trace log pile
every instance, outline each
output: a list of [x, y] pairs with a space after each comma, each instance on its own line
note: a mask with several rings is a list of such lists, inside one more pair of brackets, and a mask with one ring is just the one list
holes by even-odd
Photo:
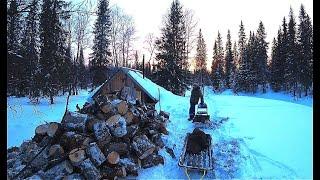
[[100, 95], [95, 99], [93, 103], [86, 103], [82, 109], [78, 108], [78, 112], [66, 112], [61, 122], [53, 122], [40, 125], [35, 130], [35, 134], [32, 140], [26, 141], [19, 147], [11, 148], [7, 150], [8, 179], [108, 179], [123, 178], [129, 176], [137, 176], [139, 168], [148, 168], [160, 164], [164, 164], [164, 158], [158, 154], [159, 149], [165, 147], [161, 137], [162, 134], [167, 134], [166, 125], [170, 114], [162, 111], [158, 114], [153, 105], [147, 105], [140, 102], [134, 103], [119, 99]]

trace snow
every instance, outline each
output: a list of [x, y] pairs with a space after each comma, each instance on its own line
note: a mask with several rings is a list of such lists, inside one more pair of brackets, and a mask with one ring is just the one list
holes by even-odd
[[[22, 98], [10, 97], [7, 98], [7, 147], [16, 146], [20, 146], [23, 141], [30, 139], [34, 136], [35, 129], [37, 126], [46, 122], [60, 122], [62, 119], [65, 110], [66, 104], [67, 95], [56, 97], [53, 105], [50, 105], [48, 99], [41, 99], [39, 104], [35, 105], [30, 103], [29, 99], [25, 97]], [[79, 95], [74, 96], [70, 96], [68, 109], [72, 111], [76, 111], [76, 104], [79, 104], [79, 108], [85, 103], [88, 92], [83, 90], [79, 92]]]
[[[313, 179], [312, 159], [313, 155], [312, 131], [313, 123], [313, 111], [312, 98], [304, 98], [295, 100], [288, 94], [269, 91], [265, 94], [257, 94], [253, 95], [245, 94], [234, 95], [231, 91], [226, 91], [220, 94], [215, 94], [210, 88], [205, 87], [204, 99], [207, 104], [210, 116], [215, 120], [219, 117], [230, 117], [227, 121], [221, 122], [221, 126], [216, 129], [203, 128], [205, 132], [211, 134], [214, 146], [215, 172], [209, 172], [205, 177], [211, 179], [215, 178], [222, 179], [237, 178], [246, 179], [250, 178], [277, 179]], [[157, 99], [159, 99], [158, 87], [160, 91], [160, 100], [156, 105], [157, 110], [163, 110], [170, 113], [170, 120], [167, 125], [169, 135], [163, 135], [165, 145], [173, 149], [176, 159], [173, 159], [163, 148], [159, 152], [165, 159], [165, 164], [145, 169], [139, 171], [138, 179], [186, 179], [185, 170], [177, 165], [183, 146], [184, 139], [187, 132], [192, 132], [195, 126], [192, 122], [188, 121], [188, 115], [190, 91], [187, 92], [185, 97], [177, 96], [165, 90], [146, 78], [143, 79], [140, 73], [130, 71], [129, 73]], [[8, 98], [8, 103], [12, 108], [8, 108], [8, 143], [7, 147], [21, 144], [23, 140], [29, 139], [33, 136], [35, 127], [45, 121], [60, 121], [65, 109], [65, 96], [56, 98], [56, 104], [50, 106], [46, 100], [42, 100], [40, 105], [34, 106], [28, 103], [27, 98]], [[84, 90], [80, 95], [70, 97], [69, 109], [74, 109], [77, 102], [81, 108], [88, 95]], [[190, 170], [191, 178], [200, 178], [202, 174]]]

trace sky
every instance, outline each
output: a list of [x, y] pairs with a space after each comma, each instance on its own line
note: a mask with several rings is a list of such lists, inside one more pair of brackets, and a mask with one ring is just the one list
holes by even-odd
[[[223, 42], [225, 45], [228, 28], [229, 30], [230, 28], [232, 44], [237, 39], [240, 22], [242, 19], [245, 29], [246, 34], [248, 37], [250, 31], [256, 31], [258, 27], [260, 20], [264, 23], [267, 35], [266, 39], [269, 44], [269, 54], [272, 44], [272, 40], [277, 34], [277, 32], [284, 16], [288, 18], [290, 5], [292, 7], [296, 18], [296, 22], [298, 22], [298, 15], [301, 3], [305, 6], [306, 11], [313, 21], [313, 0], [180, 0], [180, 1], [184, 8], [192, 9], [193, 10], [198, 21], [198, 28], [201, 28], [207, 47], [207, 58], [210, 63], [212, 56], [212, 51], [214, 40], [216, 39], [218, 31], [221, 33]], [[149, 55], [143, 48], [145, 38], [148, 33], [153, 33], [156, 37], [160, 37], [160, 29], [162, 26], [162, 22], [163, 16], [167, 14], [171, 4], [172, 0], [110, 0], [110, 6], [117, 5], [134, 18], [137, 32], [136, 35], [135, 50], [136, 48], [141, 56], [145, 52], [147, 59]]]

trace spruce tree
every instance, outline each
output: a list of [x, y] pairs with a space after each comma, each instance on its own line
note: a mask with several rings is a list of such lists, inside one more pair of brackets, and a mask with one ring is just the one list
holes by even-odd
[[197, 50], [195, 59], [196, 61], [196, 65], [195, 72], [197, 76], [199, 76], [197, 81], [200, 82], [202, 79], [199, 79], [200, 75], [203, 78], [204, 74], [205, 76], [206, 69], [207, 63], [206, 65], [207, 56], [206, 58], [207, 53], [205, 41], [204, 42], [203, 36], [200, 28], [197, 44]]
[[39, 61], [39, 54], [38, 49], [39, 45], [38, 26], [39, 26], [38, 19], [39, 19], [38, 12], [38, 2], [35, 0], [33, 0], [29, 3], [33, 5], [31, 7], [30, 5], [30, 10], [26, 18], [25, 17], [26, 24], [25, 28], [23, 32], [23, 37], [21, 43], [21, 55], [23, 56], [25, 69], [24, 70], [25, 78], [24, 76], [25, 81], [24, 85], [25, 85], [28, 93], [31, 100], [35, 99], [40, 96], [40, 87], [39, 82], [35, 79], [38, 79], [35, 77], [40, 75], [38, 74], [37, 73], [37, 69]]
[[50, 103], [53, 104], [54, 102], [54, 96], [58, 94], [58, 93], [61, 88], [60, 84], [61, 76], [60, 74], [62, 65], [65, 60], [66, 50], [66, 32], [63, 27], [62, 20], [67, 17], [64, 8], [67, 4], [63, 1], [58, 1], [44, 0], [42, 6], [42, 11], [40, 15], [40, 40], [41, 44], [40, 49], [40, 58], [39, 60], [41, 72], [41, 89], [44, 95], [50, 97]]
[[241, 20], [239, 32], [238, 35], [239, 35], [238, 44], [238, 65], [239, 67], [236, 72], [234, 85], [233, 87], [233, 91], [236, 92], [242, 91], [245, 90], [245, 86], [247, 86], [245, 83], [245, 74], [249, 71], [248, 68], [248, 64], [244, 59], [244, 52], [246, 48], [246, 36], [243, 24]]
[[257, 31], [256, 40], [256, 56], [255, 60], [256, 66], [256, 73], [257, 71], [256, 77], [258, 81], [257, 83], [262, 86], [262, 90], [264, 94], [266, 92], [267, 80], [267, 73], [268, 75], [267, 68], [267, 57], [268, 59], [267, 52], [268, 44], [265, 39], [266, 37], [265, 29], [263, 24], [261, 20]]
[[80, 50], [78, 64], [79, 68], [78, 69], [78, 73], [79, 71], [78, 75], [81, 89], [87, 88], [87, 75], [86, 77], [87, 72], [84, 61], [83, 48], [81, 45]]
[[232, 47], [231, 39], [230, 30], [228, 30], [226, 46], [225, 59], [225, 78], [226, 86], [227, 88], [231, 88], [233, 83], [235, 71], [234, 60], [233, 56]]
[[106, 74], [106, 68], [110, 63], [110, 59], [111, 53], [109, 47], [110, 43], [111, 29], [111, 22], [109, 4], [109, 0], [99, 0], [98, 5], [98, 10], [97, 14], [98, 16], [95, 23], [94, 28], [94, 38], [93, 42], [94, 44], [92, 48], [93, 52], [91, 55], [91, 67], [93, 82], [93, 86], [95, 87], [101, 84], [107, 79]]
[[21, 81], [23, 76], [24, 69], [23, 64], [24, 66], [22, 57], [20, 53], [21, 48], [20, 47], [20, 42], [21, 20], [21, 14], [16, 12], [20, 11], [19, 10], [19, 5], [17, 1], [18, 0], [11, 0], [7, 13], [7, 67], [8, 71], [7, 76], [8, 85], [7, 87], [7, 91], [9, 95], [15, 95], [22, 96], [23, 94], [22, 89], [23, 91], [23, 85]]
[[292, 8], [290, 8], [289, 19], [288, 28], [287, 43], [286, 62], [286, 67], [285, 72], [286, 72], [285, 77], [287, 84], [288, 91], [293, 93], [293, 96], [296, 96], [296, 93], [298, 89], [298, 54], [297, 43], [296, 28], [296, 24]]
[[312, 87], [313, 79], [313, 43], [313, 33], [311, 21], [309, 16], [306, 12], [303, 5], [301, 4], [299, 16], [298, 34], [299, 56], [299, 70], [298, 75], [299, 79], [299, 83], [303, 86], [304, 90], [304, 95], [307, 96], [308, 94], [308, 90]]
[[218, 92], [221, 92], [223, 88], [224, 83], [223, 82], [223, 62], [221, 58], [221, 54], [219, 54], [219, 50], [217, 40], [216, 40], [214, 44], [213, 53], [213, 58], [211, 68], [211, 77], [213, 89]]
[[156, 43], [156, 47], [158, 51], [156, 58], [158, 62], [157, 67], [157, 83], [175, 94], [179, 95], [183, 94], [187, 87], [187, 79], [185, 70], [183, 70], [183, 63], [186, 56], [186, 49], [185, 33], [186, 33], [184, 21], [182, 7], [178, 0], [174, 0], [171, 5], [170, 11], [166, 18], [165, 26], [162, 30], [162, 36]]

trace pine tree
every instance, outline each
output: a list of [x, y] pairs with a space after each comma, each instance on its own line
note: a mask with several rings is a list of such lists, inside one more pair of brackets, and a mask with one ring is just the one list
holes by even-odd
[[250, 32], [250, 33], [247, 46], [245, 50], [244, 57], [246, 59], [245, 62], [247, 63], [246, 67], [248, 68], [248, 72], [245, 74], [246, 82], [247, 85], [245, 89], [247, 89], [244, 91], [254, 93], [257, 91], [258, 87], [258, 80], [257, 76], [258, 72], [258, 63], [257, 57], [258, 59], [257, 42], [258, 44], [255, 34]]
[[38, 32], [38, 24], [39, 26], [38, 19], [38, 2], [35, 0], [33, 0], [29, 3], [33, 5], [31, 7], [30, 5], [30, 10], [26, 18], [25, 17], [26, 25], [23, 33], [23, 37], [21, 43], [21, 55], [23, 56], [24, 62], [24, 81], [25, 81], [24, 85], [26, 86], [27, 90], [26, 90], [28, 93], [31, 100], [38, 98], [40, 95], [40, 86], [38, 81], [36, 81], [36, 76], [40, 75], [36, 73], [39, 61], [39, 54], [38, 50], [39, 44], [38, 37], [39, 39]]
[[296, 25], [292, 8], [290, 8], [289, 18], [288, 29], [287, 44], [286, 61], [285, 78], [287, 82], [287, 86], [289, 91], [293, 93], [293, 96], [296, 96], [296, 93], [298, 89], [298, 76], [297, 78], [298, 72], [298, 60], [297, 55], [298, 55], [296, 31]]
[[87, 72], [84, 61], [83, 48], [81, 45], [80, 50], [78, 64], [79, 68], [78, 69], [78, 73], [79, 71], [78, 75], [81, 89], [87, 88], [87, 75], [86, 77]]
[[226, 46], [225, 59], [225, 78], [226, 86], [227, 88], [231, 88], [234, 80], [235, 70], [233, 54], [232, 50], [232, 46], [231, 39], [230, 30], [228, 30]]
[[238, 35], [239, 35], [238, 44], [238, 49], [239, 47], [238, 54], [238, 65], [239, 67], [236, 72], [234, 85], [233, 87], [233, 91], [235, 92], [244, 91], [246, 86], [247, 86], [245, 83], [245, 78], [246, 74], [249, 70], [248, 68], [248, 64], [244, 58], [244, 52], [246, 48], [246, 36], [243, 23], [241, 22], [240, 27]]
[[274, 39], [272, 49], [272, 54], [270, 68], [271, 73], [270, 84], [272, 89], [277, 92], [283, 89], [284, 79], [284, 73], [285, 63], [285, 59], [283, 59], [281, 53], [282, 49], [281, 48], [283, 39], [281, 29], [279, 29], [277, 37], [277, 39]]
[[223, 62], [221, 58], [221, 55], [219, 51], [217, 40], [216, 40], [214, 44], [213, 53], [213, 58], [211, 68], [211, 75], [212, 85], [214, 90], [219, 92], [222, 91], [223, 85], [224, 85], [223, 80]]
[[267, 73], [268, 75], [267, 68], [267, 57], [268, 59], [267, 52], [268, 44], [265, 39], [266, 37], [265, 29], [263, 24], [261, 20], [257, 31], [256, 40], [256, 59], [255, 57], [256, 69], [257, 67], [256, 72], [257, 72], [256, 77], [258, 81], [257, 83], [262, 86], [262, 90], [264, 94], [266, 92], [267, 78]]
[[156, 41], [156, 48], [158, 49], [158, 53], [156, 54], [156, 58], [158, 62], [157, 67], [157, 83], [175, 94], [179, 95], [183, 94], [187, 87], [187, 79], [185, 70], [183, 70], [183, 63], [186, 56], [186, 49], [185, 33], [186, 33], [184, 21], [182, 7], [179, 1], [176, 0], [172, 2], [170, 10], [168, 15], [166, 19], [165, 26], [162, 30], [162, 37]]
[[233, 45], [234, 45], [232, 50], [233, 54], [234, 61], [235, 71], [236, 72], [239, 67], [239, 63], [238, 60], [239, 56], [238, 49], [236, 41], [234, 41]]
[[[195, 59], [196, 61], [196, 65], [195, 72], [197, 76], [201, 76], [202, 77], [205, 75], [207, 63], [206, 65], [207, 56], [206, 58], [207, 53], [205, 41], [204, 42], [203, 36], [200, 28], [197, 44], [197, 50]], [[203, 79], [199, 79], [199, 77], [197, 79], [198, 83], [199, 82]]]
[[93, 42], [94, 44], [92, 48], [93, 52], [91, 55], [91, 69], [93, 77], [93, 86], [95, 87], [101, 84], [107, 79], [106, 74], [106, 68], [110, 63], [110, 59], [111, 53], [109, 47], [110, 43], [111, 29], [111, 24], [109, 4], [109, 0], [99, 0], [98, 7], [97, 18], [94, 27], [94, 38]]
[[20, 42], [21, 20], [21, 14], [16, 12], [20, 11], [19, 10], [19, 8], [17, 0], [11, 0], [7, 13], [7, 48], [7, 66], [8, 70], [7, 77], [8, 84], [7, 88], [7, 92], [11, 95], [16, 95], [21, 96], [23, 95], [22, 88], [23, 90], [23, 85], [21, 81], [23, 76], [24, 69], [22, 56], [20, 54]]
[[304, 91], [304, 95], [307, 96], [308, 94], [308, 90], [312, 87], [313, 79], [313, 44], [313, 33], [311, 21], [309, 16], [305, 11], [304, 6], [301, 4], [299, 16], [298, 35], [299, 59], [299, 73], [298, 75], [300, 84], [303, 85]]
[[65, 42], [66, 36], [66, 32], [63, 28], [62, 20], [68, 16], [65, 12], [64, 7], [66, 7], [66, 3], [63, 1], [59, 1], [43, 0], [42, 11], [40, 15], [40, 40], [41, 44], [40, 51], [41, 49], [39, 62], [41, 71], [41, 89], [44, 95], [50, 97], [50, 103], [53, 104], [54, 102], [54, 96], [57, 95], [60, 89], [60, 82], [61, 78], [60, 74], [62, 65], [65, 60], [66, 50], [66, 46]]

